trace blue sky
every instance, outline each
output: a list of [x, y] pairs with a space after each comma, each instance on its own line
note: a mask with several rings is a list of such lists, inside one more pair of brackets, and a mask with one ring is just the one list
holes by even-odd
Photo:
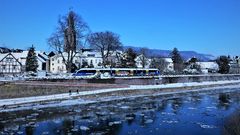
[[80, 15], [86, 21], [93, 32], [109, 30], [119, 34], [122, 42], [125, 45], [162, 49], [172, 49], [176, 47], [180, 50], [189, 50], [216, 55], [226, 54], [236, 55], [240, 55], [240, 0], [0, 0], [0, 46], [4, 46], [12, 48], [19, 48], [26, 49], [34, 44], [38, 50], [49, 50], [46, 40], [56, 28], [59, 15], [65, 15], [71, 8]]

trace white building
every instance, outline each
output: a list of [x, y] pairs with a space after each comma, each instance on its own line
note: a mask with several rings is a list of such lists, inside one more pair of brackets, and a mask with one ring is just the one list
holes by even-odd
[[138, 55], [135, 59], [137, 69], [138, 68], [144, 68], [142, 67], [146, 68], [149, 68], [151, 63], [151, 59], [148, 58], [141, 54], [142, 55]]
[[[102, 61], [101, 54], [99, 52], [91, 51], [88, 50], [86, 51], [77, 52], [75, 56], [74, 55], [73, 64], [78, 68], [86, 68], [92, 66], [96, 68], [102, 67], [101, 66]], [[56, 54], [50, 58], [50, 72], [55, 73], [66, 73], [67, 71], [66, 66], [63, 60], [63, 58], [61, 54]], [[67, 60], [68, 55], [67, 53], [63, 53], [64, 58]]]
[[169, 58], [168, 57], [164, 58], [159, 58], [165, 60], [166, 64], [167, 62], [166, 70], [169, 71], [174, 71], [174, 65], [172, 59], [173, 58]]
[[[50, 72], [55, 73], [65, 73], [67, 72], [65, 62], [64, 64], [63, 56], [67, 61], [68, 54], [66, 53], [60, 54], [60, 53], [55, 55], [51, 57], [50, 58]], [[78, 63], [76, 62], [79, 62], [78, 56], [80, 55], [77, 53], [73, 60], [73, 63], [77, 64], [76, 65], [76, 67]]]
[[219, 67], [217, 63], [215, 62], [196, 62], [196, 64], [200, 65], [201, 69], [202, 72], [205, 73], [212, 73], [210, 72], [214, 73], [218, 71], [219, 69]]
[[6, 53], [8, 54], [1, 54], [0, 57], [1, 61], [0, 59], [0, 74], [17, 74], [21, 73], [23, 69], [22, 68], [22, 63], [19, 62], [18, 59], [17, 59], [10, 53]]
[[[15, 74], [20, 73], [25, 71], [26, 60], [28, 52], [29, 51], [24, 51], [20, 52], [16, 52], [4, 53], [0, 54], [0, 73], [7, 74]], [[39, 51], [35, 51], [37, 58], [38, 62], [38, 66], [37, 70], [40, 71], [48, 71], [48, 65], [49, 59], [48, 61], [48, 56], [44, 54], [45, 53]]]
[[100, 52], [92, 51], [82, 51], [81, 55], [80, 56], [80, 64], [79, 68], [80, 67], [82, 66], [85, 61], [89, 67], [91, 65], [95, 68], [99, 68], [103, 66], [101, 66], [102, 64], [102, 57]]

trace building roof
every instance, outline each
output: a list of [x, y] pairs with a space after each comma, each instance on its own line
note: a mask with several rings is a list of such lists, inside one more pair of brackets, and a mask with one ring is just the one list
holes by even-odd
[[201, 68], [215, 69], [218, 69], [219, 66], [218, 65], [216, 62], [195, 62], [201, 66]]
[[4, 57], [0, 59], [0, 63], [1, 62], [8, 56], [13, 56], [11, 57], [17, 61], [15, 62], [17, 62], [21, 65], [22, 65], [18, 60], [15, 56], [14, 58], [14, 56], [11, 52], [6, 54], [4, 55], [6, 56], [2, 55]]
[[170, 63], [174, 62], [172, 60], [172, 58], [167, 57], [165, 58], [161, 58], [163, 59], [167, 62]]

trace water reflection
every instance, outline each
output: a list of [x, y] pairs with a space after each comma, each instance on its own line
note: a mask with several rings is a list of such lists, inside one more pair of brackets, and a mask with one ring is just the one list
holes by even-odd
[[218, 108], [219, 108], [223, 109], [228, 110], [230, 106], [230, 99], [231, 99], [229, 94], [227, 93], [220, 93], [218, 99], [219, 99]]
[[25, 127], [25, 129], [26, 135], [33, 135], [34, 133], [34, 127], [30, 126], [29, 126]]
[[[229, 120], [223, 120], [227, 117], [237, 108], [240, 107], [239, 102], [240, 94], [239, 90], [234, 90], [233, 92], [213, 93], [204, 93], [200, 94], [196, 93], [170, 96], [159, 96], [136, 98], [114, 101], [97, 103], [93, 104], [72, 106], [56, 108], [36, 109], [25, 111], [21, 111], [13, 113], [0, 113], [0, 134], [24, 134], [28, 135], [43, 134], [92, 134], [123, 134], [121, 135], [130, 134], [174, 134], [172, 135], [179, 134], [221, 134], [226, 131], [230, 132], [228, 127], [233, 127], [230, 121], [234, 118], [229, 118]], [[220, 127], [225, 127], [224, 130]]]
[[183, 102], [183, 98], [176, 98], [174, 99], [173, 100], [171, 106], [173, 110], [173, 113], [176, 114], [177, 114], [180, 109], [182, 108]]

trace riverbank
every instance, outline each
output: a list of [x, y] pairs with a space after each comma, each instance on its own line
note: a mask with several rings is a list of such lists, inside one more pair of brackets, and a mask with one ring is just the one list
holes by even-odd
[[[221, 88], [228, 87], [236, 87], [240, 88], [240, 80], [235, 80], [231, 81], [225, 81], [207, 82], [203, 82], [199, 83], [195, 82], [191, 83], [176, 83], [172, 84], [150, 85], [142, 85], [140, 86], [132, 85], [126, 88], [113, 88], [94, 90], [88, 91], [74, 92], [70, 93], [58, 94], [44, 96], [40, 96], [20, 98], [4, 99], [0, 100], [0, 111], [3, 111], [7, 109], [15, 108], [15, 109], [23, 105], [23, 106], [27, 104], [28, 107], [32, 108], [34, 105], [40, 107], [41, 105], [45, 105], [48, 104], [48, 105], [44, 107], [63, 105], [68, 105], [72, 103], [76, 104], [85, 103], [97, 102], [103, 99], [116, 99], [120, 97], [129, 98], [127, 97], [138, 96], [147, 96], [163, 94], [172, 94], [182, 92], [190, 92], [196, 90], [200, 91], [204, 89], [205, 88], [212, 88], [217, 87]], [[52, 100], [57, 102], [52, 102], [55, 104], [51, 104]]]
[[1, 82], [0, 85], [0, 99], [20, 98], [27, 97], [41, 96], [52, 95], [56, 94], [69, 93], [69, 91], [74, 92], [78, 91], [80, 92], [85, 91], [89, 91], [99, 89], [119, 88], [125, 88], [129, 87], [129, 85], [121, 84], [113, 84], [93, 83], [88, 83], [68, 82], [51, 82], [33, 81], [18, 81], [14, 82]]
[[207, 75], [170, 75], [160, 76], [156, 78], [150, 77], [126, 77], [106, 79], [84, 79], [70, 78], [72, 79], [66, 78], [38, 78], [27, 80], [14, 80], [9, 81], [5, 80], [0, 82], [0, 99], [20, 98], [25, 97], [43, 96], [67, 93], [89, 91], [102, 89], [121, 88], [128, 88], [133, 85], [138, 85], [142, 87], [153, 85], [162, 85], [176, 83], [184, 83], [199, 82], [197, 83], [206, 82], [227, 81], [240, 80], [240, 74], [209, 74]]

